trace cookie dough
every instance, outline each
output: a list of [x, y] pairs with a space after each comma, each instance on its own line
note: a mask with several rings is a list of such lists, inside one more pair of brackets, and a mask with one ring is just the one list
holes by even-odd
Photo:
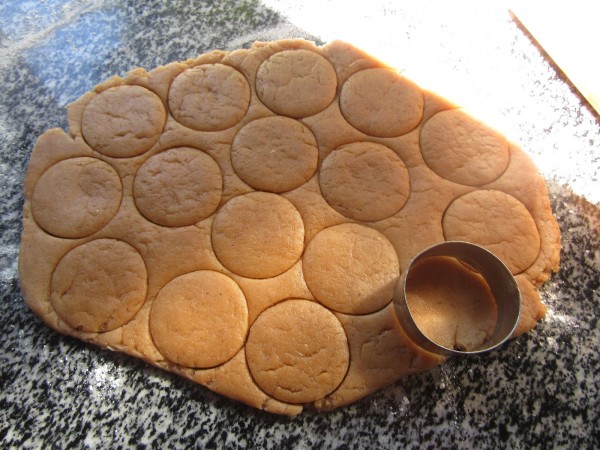
[[97, 239], [76, 247], [64, 256], [57, 265], [52, 275], [50, 286], [50, 301], [57, 315], [74, 329], [92, 332], [103, 332], [117, 328], [130, 321], [136, 314], [146, 299], [147, 289], [147, 275], [144, 261], [135, 249], [122, 241], [111, 239]]
[[217, 257], [226, 268], [239, 275], [251, 278], [270, 278], [281, 274], [289, 269], [301, 256], [304, 244], [304, 230], [301, 215], [290, 201], [274, 194], [262, 192], [254, 192], [236, 197], [223, 206], [215, 216], [212, 226], [212, 244]]
[[[400, 327], [391, 300], [402, 270], [424, 248], [445, 240], [467, 240], [484, 246], [501, 258], [516, 276], [522, 295], [523, 313], [515, 335], [529, 331], [546, 312], [537, 289], [559, 265], [560, 234], [550, 208], [545, 183], [524, 151], [459, 107], [419, 87], [415, 82], [347, 43], [333, 42], [321, 47], [299, 39], [254, 44], [250, 49], [211, 52], [184, 62], [176, 62], [148, 72], [141, 68], [102, 83], [68, 107], [69, 133], [54, 128], [40, 136], [32, 154], [24, 185], [23, 232], [19, 263], [22, 290], [28, 306], [53, 329], [92, 343], [127, 353], [254, 407], [285, 415], [299, 414], [306, 405], [323, 411], [347, 405], [411, 373], [424, 371], [444, 360], [415, 346]], [[416, 267], [408, 284], [408, 299], [423, 327], [445, 346], [460, 348], [478, 347], [494, 326], [497, 309], [484, 281], [465, 266], [442, 258]]]
[[417, 325], [426, 336], [444, 347], [462, 351], [473, 351], [482, 346], [491, 335], [496, 322], [497, 314], [495, 301], [488, 285], [481, 276], [453, 258], [434, 257], [422, 260], [412, 268], [406, 282], [406, 300]]
[[166, 119], [166, 111], [160, 98], [150, 90], [135, 86], [119, 86], [108, 89], [93, 98], [85, 109], [81, 118], [81, 126], [82, 136], [93, 149], [104, 155], [117, 158], [125, 158], [140, 155], [149, 149], [159, 138], [164, 127]]
[[[361, 142], [344, 145], [334, 150], [323, 161], [320, 169], [319, 180], [323, 196], [332, 207], [345, 216], [354, 219], [364, 221], [377, 221], [388, 217], [399, 211], [406, 202], [410, 191], [409, 173], [404, 163], [393, 150], [380, 144], [368, 142]], [[361, 195], [354, 194], [361, 191]]]
[[154, 342], [162, 354], [169, 360], [181, 366], [197, 368], [207, 368], [221, 365], [233, 357], [244, 344], [247, 331], [247, 318], [248, 314], [246, 300], [239, 286], [230, 278], [219, 272], [205, 270], [186, 274], [176, 278], [163, 287], [154, 300], [150, 315], [150, 332]]
[[248, 108], [250, 97], [250, 89], [246, 80], [243, 75], [230, 66], [221, 64], [202, 64], [188, 69], [183, 72], [172, 82], [169, 92], [169, 107], [173, 118], [184, 125], [196, 130], [209, 131], [217, 131], [229, 128], [243, 118]]
[[278, 193], [290, 191], [299, 187], [311, 178], [317, 169], [319, 152], [316, 138], [310, 129], [299, 121], [284, 116], [273, 116], [255, 120], [243, 127], [236, 135], [231, 147], [231, 155], [232, 163], [237, 175], [246, 183], [256, 190]]
[[40, 178], [35, 187], [32, 198], [34, 215], [38, 224], [48, 233], [62, 238], [81, 238], [92, 234], [106, 225], [116, 213], [120, 205], [122, 194], [122, 188], [119, 176], [112, 166], [95, 158], [81, 157], [62, 161], [49, 168]]
[[153, 156], [142, 165], [137, 172], [134, 184], [134, 197], [137, 208], [149, 220], [159, 225], [180, 227], [194, 224], [212, 215], [220, 204], [222, 197], [222, 175], [218, 165], [208, 154], [193, 148], [186, 147], [171, 149]]
[[350, 314], [365, 314], [373, 312], [384, 307], [393, 295], [399, 272], [399, 262], [394, 248], [385, 236], [376, 230], [359, 224], [346, 223], [324, 229], [315, 236], [307, 246], [303, 258], [304, 277], [309, 288], [317, 300], [332, 310]]
[[422, 91], [414, 82], [400, 75], [397, 71], [387, 68], [372, 68], [356, 72], [343, 84], [340, 96], [340, 108], [346, 119], [351, 125], [367, 135], [382, 137], [390, 137], [403, 135], [415, 128], [421, 120], [423, 112], [424, 102]]
[[335, 390], [345, 377], [349, 362], [349, 354], [347, 338], [341, 323], [331, 311], [313, 301], [300, 299], [291, 299], [278, 304], [263, 312], [252, 325], [246, 345], [247, 360], [250, 371], [259, 386], [275, 398], [282, 401], [294, 403], [308, 403], [321, 399]]
[[505, 170], [509, 162], [510, 153], [506, 139], [496, 131], [477, 121], [462, 109], [451, 109], [437, 113], [422, 126], [420, 136], [420, 144], [423, 157], [428, 166], [435, 172], [442, 177], [458, 183], [474, 186], [481, 186], [498, 178]]

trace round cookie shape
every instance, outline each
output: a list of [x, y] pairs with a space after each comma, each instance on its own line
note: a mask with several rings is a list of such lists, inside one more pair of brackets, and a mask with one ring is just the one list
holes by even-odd
[[529, 267], [537, 258], [540, 248], [540, 236], [533, 218], [525, 206], [518, 200], [510, 195], [500, 191], [492, 190], [477, 190], [457, 198], [451, 203], [444, 214], [442, 223], [445, 239], [471, 242], [483, 246], [502, 260], [513, 274], [521, 272]]
[[84, 244], [73, 249], [62, 258], [56, 267], [51, 279], [50, 294], [51, 303], [59, 317], [74, 329], [86, 332], [106, 332], [117, 328], [129, 322], [138, 312], [146, 298], [147, 288], [147, 273], [144, 261], [135, 248], [125, 242], [113, 239], [99, 239]]
[[453, 182], [471, 186], [480, 186], [493, 181], [502, 175], [508, 165], [510, 156], [508, 143], [504, 137], [498, 132], [476, 120], [461, 109], [452, 109], [436, 113], [422, 126], [420, 134], [420, 144], [423, 157], [428, 166], [438, 175]]
[[370, 142], [358, 142], [341, 146], [330, 153], [323, 161], [319, 173], [319, 180], [322, 193], [329, 205], [345, 216], [355, 220], [368, 221], [378, 221], [391, 216], [399, 211], [405, 205], [410, 192], [409, 173], [402, 159], [391, 149], [383, 145]]
[[178, 122], [189, 128], [200, 131], [220, 131], [231, 127], [241, 120], [246, 113], [249, 106], [251, 93], [247, 80], [240, 72], [229, 66], [222, 64], [203, 64], [186, 70], [177, 76], [170, 87], [168, 104], [172, 115]]
[[347, 121], [354, 127], [365, 134], [378, 137], [393, 137], [405, 134], [416, 128], [423, 116], [424, 100], [422, 91], [415, 83], [402, 76], [396, 70], [385, 68], [372, 68], [359, 71], [349, 77], [342, 87], [340, 95], [340, 108]]
[[258, 386], [268, 394], [279, 400], [292, 403], [307, 403], [320, 399], [334, 391], [341, 383], [348, 369], [350, 357], [347, 338], [341, 324], [334, 314], [315, 302], [299, 299], [291, 299], [280, 303], [266, 310], [259, 316], [251, 327], [246, 345], [246, 356], [249, 369]]
[[160, 98], [153, 92], [140, 86], [132, 85], [126, 85], [111, 88], [102, 92], [92, 99], [83, 112], [81, 125], [83, 137], [93, 149], [106, 156], [117, 158], [126, 158], [140, 155], [152, 147], [160, 137], [166, 122], [166, 111]]
[[200, 221], [213, 214], [219, 205], [222, 197], [222, 190], [223, 180], [220, 168], [211, 156], [199, 150], [187, 147], [182, 147], [164, 151], [149, 158], [138, 170], [134, 183], [134, 197], [137, 208], [148, 220], [160, 225], [177, 227], [191, 225]]
[[162, 288], [153, 302], [150, 317], [150, 331], [154, 342], [161, 353], [169, 360], [182, 366], [196, 368], [209, 368], [223, 364], [233, 357], [241, 348], [245, 342], [248, 325], [248, 310], [245, 297], [237, 283], [226, 275], [213, 271], [203, 270], [186, 274], [173, 279]]
[[79, 238], [88, 236], [99, 230], [109, 223], [116, 213], [120, 205], [122, 194], [122, 185], [119, 176], [113, 167], [107, 163], [97, 159], [88, 157], [80, 157], [62, 161], [52, 166], [42, 174], [35, 186], [32, 198], [32, 213], [39, 226], [52, 235], [64, 238]]
[[339, 312], [350, 314], [368, 314], [381, 309], [392, 300], [395, 286], [400, 274], [399, 260], [395, 249], [386, 237], [378, 231], [366, 226], [348, 223], [329, 227], [318, 233], [307, 245], [303, 258], [303, 269], [307, 286], [318, 301], [329, 308]]
[[258, 190], [281, 193], [295, 189], [309, 180], [317, 169], [319, 153], [315, 136], [310, 129], [300, 122], [286, 117], [275, 116], [259, 119], [251, 122], [242, 128], [235, 137], [231, 149], [231, 157], [234, 169], [240, 178], [249, 185]]
[[278, 114], [295, 118], [301, 118], [311, 116], [325, 109], [335, 98], [337, 86], [337, 78], [335, 70], [329, 61], [315, 52], [301, 49], [287, 50], [276, 53], [263, 62], [257, 71], [256, 84], [256, 91], [259, 98], [268, 108]]
[[261, 192], [253, 192], [233, 198], [216, 213], [212, 229], [212, 242], [216, 256], [226, 268], [239, 275], [250, 278], [270, 278], [281, 274], [293, 266], [301, 256], [304, 246], [304, 226], [300, 214], [291, 202], [276, 194]]
[[465, 351], [473, 351], [482, 347], [492, 334], [497, 320], [497, 309], [493, 294], [483, 277], [458, 260], [447, 257], [430, 257], [416, 263], [409, 273], [406, 283], [406, 300], [414, 320], [421, 332], [436, 343], [450, 349]]

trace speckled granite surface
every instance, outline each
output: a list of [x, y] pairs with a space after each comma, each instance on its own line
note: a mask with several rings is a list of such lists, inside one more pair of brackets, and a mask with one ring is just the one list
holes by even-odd
[[[104, 79], [139, 66], [150, 68], [217, 48], [230, 49], [247, 46], [255, 40], [302, 37], [320, 41], [331, 39], [332, 30], [319, 21], [302, 23], [299, 13], [316, 14], [311, 2], [301, 7], [285, 1], [143, 2], [48, 0], [44, 2], [14, 1], [0, 6], [0, 182], [3, 195], [0, 210], [0, 440], [2, 448], [380, 448], [596, 448], [600, 447], [600, 187], [600, 123], [504, 11], [479, 15], [467, 1], [455, 18], [420, 7], [396, 7], [392, 1], [370, 2], [368, 7], [349, 6], [344, 24], [355, 32], [355, 45], [371, 36], [370, 52], [406, 51], [407, 65], [434, 60], [434, 69], [452, 85], [458, 78], [469, 81], [473, 96], [495, 106], [496, 118], [531, 153], [548, 182], [553, 206], [563, 233], [562, 269], [544, 288], [543, 298], [550, 311], [535, 330], [490, 355], [452, 361], [429, 372], [406, 379], [350, 407], [322, 415], [305, 414], [293, 419], [277, 417], [242, 406], [134, 359], [95, 348], [49, 330], [26, 308], [19, 290], [17, 259], [21, 230], [22, 180], [35, 138], [50, 127], [66, 127], [65, 106]], [[478, 15], [477, 26], [470, 26], [469, 14]], [[323, 2], [325, 8], [336, 8], [336, 2]], [[487, 44], [475, 48], [472, 43], [484, 39]]]

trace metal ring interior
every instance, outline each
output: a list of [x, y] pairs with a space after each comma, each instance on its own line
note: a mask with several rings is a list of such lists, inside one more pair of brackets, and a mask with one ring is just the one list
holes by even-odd
[[[414, 257], [403, 272], [395, 290], [394, 303], [396, 316], [407, 335], [420, 347], [430, 352], [446, 356], [479, 354], [490, 351], [501, 345], [512, 336], [520, 318], [521, 302], [521, 295], [516, 280], [510, 271], [499, 258], [489, 251], [480, 246], [471, 243], [456, 241], [448, 241], [428, 248]], [[428, 338], [419, 328], [414, 319], [406, 300], [406, 283], [408, 275], [414, 265], [421, 260], [435, 256], [443, 256], [454, 257], [466, 263], [479, 272], [489, 286], [497, 307], [497, 319], [495, 328], [491, 336], [480, 348], [470, 351], [462, 351], [445, 347]]]

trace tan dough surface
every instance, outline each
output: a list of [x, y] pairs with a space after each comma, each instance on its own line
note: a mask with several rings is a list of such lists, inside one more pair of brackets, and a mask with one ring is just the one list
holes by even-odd
[[247, 305], [242, 291], [234, 281], [225, 275], [218, 272], [204, 270], [189, 273], [173, 279], [161, 289], [153, 303], [150, 315], [150, 332], [156, 345], [166, 358], [182, 366], [197, 368], [209, 368], [223, 364], [233, 357], [240, 349], [244, 343], [247, 330]]
[[340, 224], [323, 230], [316, 235], [307, 246], [303, 258], [304, 276], [309, 288], [318, 301], [333, 310], [350, 314], [365, 314], [374, 312], [384, 307], [392, 296], [399, 275], [399, 263], [394, 249], [385, 236], [373, 229], [357, 224]]
[[114, 157], [127, 157], [136, 156], [148, 150], [159, 138], [166, 119], [166, 112], [159, 97], [150, 91], [138, 86], [121, 86], [111, 88], [94, 97], [84, 111], [81, 121], [81, 125], [83, 137], [92, 148], [107, 156]]
[[286, 117], [278, 116], [262, 118], [251, 122], [238, 132], [232, 144], [231, 151], [232, 164], [237, 174], [242, 180], [255, 189], [269, 192], [282, 193], [292, 190], [306, 183], [314, 174], [318, 165], [318, 148], [316, 139], [310, 129], [300, 122]]
[[204, 152], [188, 147], [167, 150], [148, 159], [140, 168], [137, 173], [134, 184], [134, 197], [137, 207], [146, 218], [157, 224], [167, 226], [179, 226], [192, 225], [212, 215], [220, 204], [222, 197], [222, 177], [219, 165], [209, 156]]
[[258, 385], [271, 395], [279, 400], [294, 403], [309, 403], [320, 399], [334, 391], [342, 381], [346, 374], [349, 362], [349, 356], [347, 339], [341, 324], [332, 312], [312, 301], [299, 299], [291, 299], [278, 304], [263, 312], [252, 325], [246, 345], [247, 362], [251, 372]]
[[47, 170], [38, 181], [32, 197], [33, 209], [36, 221], [45, 231], [58, 237], [71, 238], [78, 238], [87, 236], [97, 231], [108, 223], [116, 213], [121, 202], [122, 190], [120, 178], [112, 166], [97, 159], [83, 157], [61, 161]]
[[[124, 352], [196, 382], [233, 399], [277, 414], [296, 415], [307, 405], [322, 411], [347, 405], [412, 373], [426, 370], [444, 360], [420, 349], [407, 337], [396, 318], [391, 301], [401, 272], [419, 251], [445, 240], [467, 240], [484, 246], [501, 258], [516, 276], [522, 295], [522, 316], [514, 336], [530, 331], [546, 313], [537, 289], [559, 265], [560, 237], [543, 180], [525, 153], [478, 119], [348, 44], [335, 41], [320, 48], [302, 39], [255, 44], [252, 48], [230, 52], [217, 51], [152, 70], [135, 69], [123, 78], [113, 77], [68, 107], [69, 134], [53, 128], [40, 136], [32, 154], [24, 186], [23, 233], [19, 263], [22, 291], [29, 307], [53, 329], [95, 344]], [[410, 287], [418, 315], [443, 344], [460, 348], [480, 345], [495, 323], [495, 305], [481, 281], [459, 263], [435, 262], [414, 272]]]
[[[394, 151], [380, 144], [361, 142], [339, 147], [329, 154], [322, 163], [319, 178], [322, 194], [329, 204], [340, 213], [349, 218], [365, 221], [377, 221], [391, 216], [402, 208], [406, 202], [410, 190], [409, 175], [406, 166]], [[358, 191], [362, 195], [354, 195]]]
[[472, 351], [481, 346], [490, 336], [495, 324], [497, 313], [494, 298], [487, 284], [481, 276], [471, 271], [454, 259], [438, 257], [424, 260], [415, 265], [407, 279], [406, 288], [406, 299], [415, 321], [424, 334], [436, 342], [446, 347], [464, 351]]

